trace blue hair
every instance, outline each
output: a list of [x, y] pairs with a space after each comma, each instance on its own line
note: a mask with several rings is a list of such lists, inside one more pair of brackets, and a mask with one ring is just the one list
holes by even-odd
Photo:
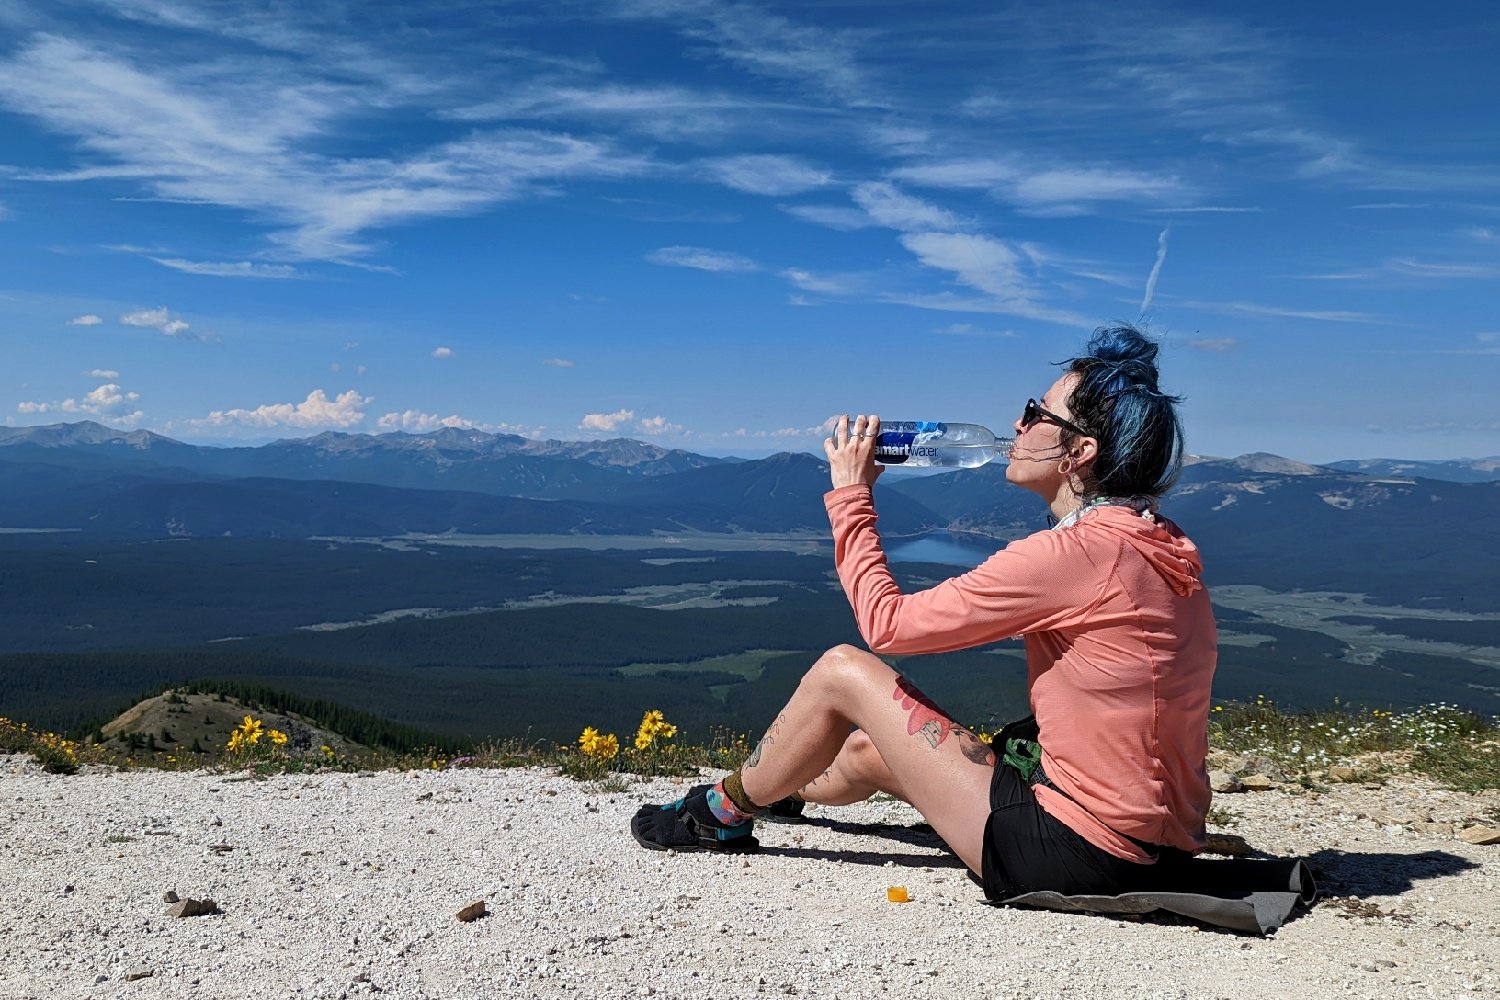
[[1068, 401], [1071, 418], [1098, 441], [1098, 458], [1082, 473], [1085, 497], [1116, 497], [1156, 501], [1173, 487], [1181, 471], [1185, 435], [1176, 408], [1181, 399], [1158, 389], [1157, 344], [1133, 326], [1123, 324], [1096, 329], [1083, 355], [1062, 362], [1078, 379]]

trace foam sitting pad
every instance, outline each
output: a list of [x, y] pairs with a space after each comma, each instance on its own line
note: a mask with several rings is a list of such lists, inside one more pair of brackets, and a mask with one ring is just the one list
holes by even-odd
[[1193, 858], [1184, 860], [1162, 860], [1149, 888], [1111, 896], [1082, 895], [1068, 896], [1049, 891], [1028, 892], [990, 904], [1025, 906], [1067, 912], [1091, 912], [1111, 914], [1142, 914], [1163, 910], [1243, 933], [1269, 934], [1283, 925], [1297, 905], [1311, 906], [1319, 893], [1310, 869], [1301, 859], [1240, 859], [1216, 860]]

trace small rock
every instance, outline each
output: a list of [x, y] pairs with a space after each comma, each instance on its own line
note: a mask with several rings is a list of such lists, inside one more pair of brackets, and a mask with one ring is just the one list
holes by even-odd
[[1244, 837], [1231, 834], [1208, 834], [1206, 852], [1226, 856], [1244, 856], [1252, 853], [1252, 849]]
[[1412, 824], [1412, 829], [1420, 834], [1437, 837], [1447, 837], [1454, 833], [1452, 823], [1443, 822], [1419, 821]]
[[1460, 832], [1460, 837], [1469, 844], [1480, 846], [1500, 844], [1500, 830], [1482, 825], [1475, 825], [1466, 828]]
[[166, 903], [171, 904], [179, 902], [179, 896], [175, 891], [169, 890], [164, 893], [163, 900]]
[[1271, 777], [1261, 773], [1245, 776], [1240, 782], [1243, 788], [1248, 791], [1266, 791], [1275, 788], [1275, 783]]
[[1346, 783], [1356, 781], [1357, 773], [1354, 768], [1346, 766], [1334, 766], [1328, 769], [1327, 776], [1329, 781], [1339, 783]]
[[1239, 778], [1227, 771], [1217, 770], [1209, 772], [1208, 777], [1211, 788], [1214, 792], [1223, 793], [1234, 793], [1242, 790], [1242, 784]]
[[127, 981], [133, 981], [154, 977], [154, 970], [148, 967], [139, 967], [125, 974], [123, 978]]
[[104, 974], [99, 974], [95, 976], [94, 984], [97, 985], [103, 984], [109, 980], [109, 976]]
[[467, 905], [457, 912], [456, 916], [459, 921], [464, 922], [471, 922], [485, 916], [487, 912], [486, 904], [484, 900], [480, 900]]
[[166, 915], [177, 918], [182, 918], [217, 914], [222, 912], [214, 900], [210, 899], [198, 900], [187, 898], [178, 902], [167, 909]]

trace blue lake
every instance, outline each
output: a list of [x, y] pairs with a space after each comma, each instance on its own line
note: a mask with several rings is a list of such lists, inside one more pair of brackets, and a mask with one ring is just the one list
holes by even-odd
[[892, 562], [923, 562], [944, 564], [967, 568], [976, 567], [1004, 546], [1004, 541], [969, 535], [955, 535], [947, 533], [932, 533], [911, 539], [891, 539], [886, 542], [887, 557]]

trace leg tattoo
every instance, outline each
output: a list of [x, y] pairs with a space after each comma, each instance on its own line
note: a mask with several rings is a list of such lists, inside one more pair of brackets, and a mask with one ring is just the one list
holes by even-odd
[[908, 735], [922, 735], [933, 750], [943, 743], [952, 731], [958, 728], [924, 695], [904, 677], [898, 677], [893, 699], [901, 702], [902, 708], [909, 712], [907, 728]]

